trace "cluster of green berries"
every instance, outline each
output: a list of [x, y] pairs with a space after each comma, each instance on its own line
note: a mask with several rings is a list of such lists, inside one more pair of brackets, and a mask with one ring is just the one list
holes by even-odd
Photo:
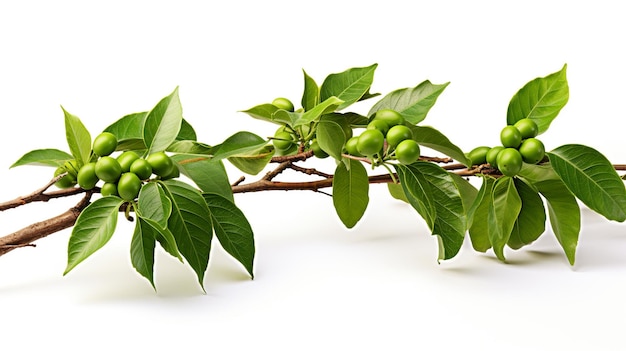
[[[403, 164], [410, 164], [416, 162], [420, 155], [420, 146], [413, 138], [413, 132], [405, 123], [404, 117], [396, 111], [389, 109], [382, 109], [377, 112], [367, 126], [366, 130], [357, 136], [353, 136], [353, 131], [350, 125], [342, 125], [346, 139], [345, 152], [353, 156], [374, 158], [378, 157], [382, 160], [394, 159]], [[279, 155], [285, 155], [295, 152], [299, 141], [306, 141], [305, 148], [311, 149], [317, 158], [325, 158], [329, 156], [325, 151], [321, 149], [315, 138], [307, 142], [312, 126], [304, 125], [294, 129], [284, 126], [278, 127], [272, 139], [273, 145]], [[292, 112], [294, 111], [294, 104], [288, 99], [280, 97], [273, 100], [271, 104], [277, 108]]]
[[55, 176], [67, 172], [66, 176], [59, 180], [56, 185], [61, 188], [67, 188], [77, 185], [86, 190], [94, 189], [101, 181], [101, 194], [105, 196], [116, 195], [127, 201], [136, 199], [144, 182], [154, 175], [160, 179], [169, 179], [178, 177], [180, 173], [178, 168], [167, 154], [163, 152], [156, 152], [149, 155], [145, 158], [141, 158], [138, 154], [132, 151], [125, 151], [115, 158], [111, 156], [118, 146], [118, 140], [112, 133], [104, 132], [95, 137], [93, 144], [91, 161], [78, 168], [75, 160], [69, 161], [55, 171]]
[[[282, 126], [277, 129], [272, 140], [272, 142], [276, 150], [278, 155], [287, 155], [297, 151], [298, 143], [299, 140], [306, 140], [306, 136], [310, 133], [310, 126], [308, 125], [298, 126], [297, 130], [292, 129], [285, 126]], [[313, 151], [314, 155], [319, 158], [325, 158], [329, 156], [319, 145], [316, 139], [313, 139], [309, 142], [307, 142], [307, 148]]]
[[403, 164], [410, 164], [416, 162], [420, 156], [420, 146], [413, 138], [413, 133], [411, 129], [405, 125], [405, 121], [402, 115], [396, 111], [389, 109], [383, 109], [376, 112], [373, 119], [368, 124], [366, 130], [359, 135], [349, 138], [346, 143], [345, 148], [347, 153], [354, 156], [363, 156], [372, 158], [377, 156], [383, 159], [395, 159]]
[[501, 130], [500, 137], [502, 145], [493, 147], [483, 146], [478, 147], [472, 150], [468, 155], [473, 165], [478, 165], [487, 163], [492, 167], [497, 168], [503, 175], [510, 176], [514, 176], [518, 174], [522, 167], [523, 163], [536, 164], [543, 160], [545, 153], [545, 148], [543, 143], [536, 137], [539, 131], [537, 124], [531, 119], [525, 118], [518, 121], [513, 125], [508, 125]]
[[[306, 140], [311, 131], [311, 125], [301, 125], [296, 130], [282, 126], [277, 129], [272, 140], [272, 142], [278, 154], [285, 155], [296, 152], [299, 140]], [[283, 97], [279, 97], [274, 99], [271, 104], [278, 108], [291, 112], [293, 112], [295, 108], [293, 104], [289, 99]], [[321, 149], [316, 139], [314, 139], [307, 143], [309, 149], [313, 151], [315, 156], [319, 158], [325, 158], [329, 156], [326, 152]], [[351, 129], [349, 131], [351, 134]]]

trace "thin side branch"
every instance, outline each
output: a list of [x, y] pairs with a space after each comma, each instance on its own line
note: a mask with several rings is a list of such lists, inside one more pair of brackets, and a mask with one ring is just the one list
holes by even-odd
[[298, 166], [294, 164], [289, 164], [289, 168], [302, 173], [309, 175], [317, 175], [324, 178], [330, 178], [333, 176], [330, 174], [328, 174], [320, 171], [314, 168], [306, 168]]
[[246, 178], [244, 177], [246, 176], [242, 176], [234, 182], [231, 186], [233, 186], [233, 187], [238, 185], [244, 182]]
[[280, 163], [278, 167], [277, 167], [273, 170], [267, 173], [261, 180], [270, 181], [274, 178], [281, 173], [291, 165], [293, 161], [285, 161], [281, 163]]
[[453, 159], [448, 157], [443, 158], [439, 157], [421, 156], [420, 156], [419, 160], [437, 163], [449, 163], [453, 162]]
[[75, 195], [86, 192], [85, 190], [79, 187], [65, 189], [45, 192], [64, 175], [60, 175], [52, 179], [51, 181], [41, 188], [28, 195], [19, 197], [15, 199], [0, 204], [0, 211], [3, 211], [21, 206], [33, 202], [46, 202], [51, 199]]
[[282, 156], [278, 156], [272, 157], [270, 162], [275, 163], [294, 162], [299, 161], [303, 161], [314, 156], [313, 151], [309, 150], [305, 152], [301, 152], [293, 155]]

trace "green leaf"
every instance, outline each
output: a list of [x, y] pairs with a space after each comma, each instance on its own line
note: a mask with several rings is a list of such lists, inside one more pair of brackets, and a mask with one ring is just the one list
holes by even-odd
[[431, 127], [411, 126], [414, 136], [413, 139], [417, 141], [421, 145], [442, 153], [468, 166], [472, 163], [471, 162], [460, 148], [451, 142], [447, 137], [437, 130]]
[[332, 96], [320, 103], [310, 110], [303, 113], [301, 112], [287, 112], [289, 111], [278, 109], [272, 116], [274, 121], [289, 125], [294, 128], [302, 125], [306, 125], [317, 120], [323, 115], [335, 111], [344, 101], [336, 97]]
[[449, 84], [436, 85], [427, 80], [421, 83], [417, 86], [413, 88], [405, 88], [393, 91], [385, 96], [375, 104], [373, 105], [367, 116], [372, 116], [377, 111], [383, 109], [392, 109], [402, 114], [406, 121], [412, 124], [416, 124], [424, 120], [429, 111], [435, 103], [438, 97]]
[[370, 93], [369, 89], [358, 101], [362, 101], [376, 97], [381, 95], [381, 93]]
[[326, 120], [322, 119], [318, 124], [316, 129], [317, 141], [321, 149], [339, 162], [342, 158], [343, 147], [346, 141], [343, 128], [337, 123], [331, 120]]
[[[440, 244], [439, 259], [447, 260], [455, 256], [462, 246], [467, 225], [463, 201], [456, 183], [447, 171], [432, 163], [419, 161], [413, 164], [405, 166], [397, 165], [396, 169], [400, 177], [405, 193], [411, 204], [427, 222], [432, 221], [432, 235], [436, 235]], [[415, 207], [414, 203], [420, 203], [420, 207]], [[424, 216], [423, 212], [427, 214], [428, 217]], [[417, 189], [412, 187], [417, 185]]]
[[153, 153], [166, 150], [175, 140], [180, 131], [182, 123], [182, 106], [180, 102], [177, 87], [170, 95], [162, 99], [148, 114], [144, 122], [143, 131], [143, 139], [148, 150], [147, 154]]
[[567, 64], [561, 70], [545, 77], [537, 78], [529, 82], [516, 93], [512, 98], [509, 104], [507, 114], [507, 124], [512, 125], [519, 120], [525, 118], [529, 118], [536, 122], [539, 128], [539, 134], [545, 132], [561, 110], [566, 104], [569, 98], [569, 89], [566, 74]]
[[275, 153], [276, 149], [268, 145], [266, 145], [252, 153], [245, 155], [233, 157], [229, 157], [228, 161], [244, 173], [252, 175], [256, 175], [262, 171], [268, 165]]
[[[137, 212], [137, 216], [149, 225], [153, 229], [152, 233], [152, 237], [159, 242], [166, 252], [177, 258], [182, 262], [182, 257], [178, 249], [175, 238], [168, 228], [168, 220], [172, 211], [172, 200], [167, 196], [160, 183], [150, 182], [142, 187], [139, 196]], [[149, 230], [151, 229], [144, 226], [144, 230]]]
[[216, 193], [234, 202], [232, 190], [224, 164], [220, 161], [213, 160], [208, 158], [199, 158], [195, 156], [185, 155], [175, 155], [171, 158], [180, 165], [181, 172], [190, 179], [205, 193]]
[[344, 133], [344, 140], [346, 140], [353, 135], [352, 134], [354, 126], [361, 127], [366, 127], [369, 122], [367, 117], [359, 115], [355, 113], [344, 113], [333, 112], [322, 115], [319, 122], [326, 121], [330, 121], [334, 122], [339, 125], [342, 129]]
[[241, 131], [234, 134], [228, 138], [221, 144], [214, 147], [214, 159], [219, 160], [235, 156], [240, 157], [238, 156], [254, 155], [267, 144], [267, 140], [253, 133]]
[[247, 114], [253, 118], [274, 123], [281, 124], [280, 122], [274, 120], [272, 117], [275, 112], [279, 110], [277, 107], [270, 103], [266, 103], [259, 105], [255, 106], [247, 110], [241, 111]]
[[317, 84], [313, 78], [311, 78], [303, 69], [304, 79], [304, 88], [303, 95], [301, 101], [302, 106], [304, 111], [308, 111], [315, 107], [319, 103], [320, 97], [320, 93], [319, 88]]
[[523, 178], [527, 180], [531, 183], [550, 180], [560, 180], [559, 176], [555, 172], [550, 163], [540, 164], [538, 165], [526, 163], [524, 162], [518, 176]]
[[497, 179], [494, 185], [492, 195], [492, 200], [489, 204], [488, 216], [487, 216], [489, 240], [497, 257], [503, 262], [505, 259], [503, 250], [510, 237], [522, 206], [521, 199], [517, 191], [513, 178], [505, 176]]
[[295, 112], [291, 112], [283, 109], [277, 109], [272, 116], [272, 121], [281, 125], [288, 125], [292, 127], [296, 127], [296, 122], [300, 120], [304, 113], [300, 110]]
[[374, 74], [377, 64], [366, 67], [362, 67], [352, 68], [340, 73], [332, 74], [326, 77], [320, 88], [320, 98], [322, 102], [332, 97], [335, 97], [343, 101], [337, 109], [340, 110], [358, 101], [367, 93], [368, 93], [373, 82]]
[[32, 165], [45, 166], [58, 167], [63, 166], [65, 162], [74, 159], [73, 156], [63, 151], [55, 149], [36, 149], [38, 150], [33, 150], [25, 154], [12, 165], [9, 167], [11, 168], [24, 165]]
[[190, 140], [178, 140], [180, 141], [175, 141], [168, 147], [167, 151], [170, 152], [179, 154], [196, 155], [201, 156], [212, 155], [216, 149], [208, 145], [201, 142]]
[[533, 242], [541, 236], [545, 230], [546, 214], [543, 202], [537, 191], [520, 179], [514, 179], [515, 186], [520, 197], [522, 206], [508, 241], [507, 245], [514, 249], [518, 249]]
[[[453, 181], [454, 181], [463, 201], [463, 206], [466, 214], [469, 212], [478, 194], [478, 191], [469, 181], [458, 175], [453, 173], [449, 173]], [[468, 225], [469, 227], [469, 220]]]
[[400, 183], [387, 183], [388, 190], [391, 196], [395, 199], [405, 202], [405, 203], [409, 203], [409, 200], [408, 200]]
[[564, 251], [571, 265], [575, 264], [575, 256], [581, 224], [581, 220], [580, 209], [575, 198], [561, 180], [550, 180], [534, 184], [546, 200], [552, 229], [557, 239]]
[[149, 224], [152, 229], [154, 229], [154, 237], [160, 244], [163, 249], [168, 253], [179, 260], [182, 264], [183, 258], [179, 252], [175, 237], [168, 228], [162, 228], [160, 224], [151, 219], [147, 217], [142, 216], [142, 214], [138, 212], [137, 216], [142, 220], [148, 224]]
[[551, 165], [570, 191], [591, 209], [611, 220], [622, 222], [626, 219], [626, 189], [623, 182], [608, 159], [595, 149], [582, 145], [570, 144], [559, 147], [548, 153]]
[[485, 252], [492, 247], [489, 237], [489, 225], [488, 220], [490, 204], [491, 204], [493, 200], [492, 195], [495, 182], [495, 178], [487, 176], [483, 176], [483, 183], [478, 193], [472, 206], [468, 212], [468, 222], [470, 240], [475, 251]]
[[116, 196], [109, 196], [100, 198], [93, 202], [84, 209], [78, 217], [69, 240], [68, 249], [68, 263], [63, 275], [67, 274], [80, 263], [107, 243], [113, 235], [119, 214], [119, 208], [124, 201]]
[[[147, 148], [143, 140], [143, 131], [144, 125], [148, 112], [141, 112], [139, 113], [135, 113], [124, 116], [112, 124], [107, 127], [104, 131], [116, 135], [118, 142], [117, 150], [142, 150]], [[176, 138], [176, 140], [196, 140], [196, 134], [194, 129], [187, 121], [183, 119], [179, 133]]]
[[241, 211], [232, 201], [217, 194], [203, 194], [204, 199], [209, 207], [212, 218], [213, 227], [216, 235], [221, 245], [229, 254], [243, 265], [252, 278], [254, 277], [253, 266], [255, 251], [254, 237], [252, 229], [244, 214]]
[[355, 113], [351, 112], [347, 112], [345, 113], [337, 113], [327, 114], [331, 116], [334, 115], [343, 119], [347, 122], [349, 126], [354, 127], [365, 127], [368, 125], [369, 121], [368, 117]]
[[146, 112], [141, 112], [139, 113], [135, 113], [124, 116], [113, 123], [104, 129], [104, 132], [109, 132], [115, 135], [118, 140], [118, 150], [142, 150], [147, 148], [143, 140], [143, 128], [145, 119], [148, 113]]
[[369, 181], [367, 172], [365, 168], [359, 161], [353, 160], [349, 160], [349, 170], [344, 163], [339, 163], [334, 174], [332, 187], [333, 191], [333, 204], [340, 219], [347, 228], [353, 228], [362, 217], [369, 203]]
[[91, 135], [79, 118], [69, 113], [62, 107], [64, 114], [66, 134], [67, 142], [71, 153], [74, 159], [76, 159], [79, 167], [89, 162], [91, 154]]
[[183, 118], [182, 121], [180, 130], [175, 140], [186, 140], [195, 141], [197, 140], [197, 136], [195, 130], [188, 121]]
[[156, 182], [150, 182], [142, 186], [138, 199], [138, 210], [141, 216], [141, 217], [148, 218], [155, 222], [161, 229], [165, 229], [170, 215], [172, 211], [172, 204], [170, 199], [166, 195], [163, 189]]
[[211, 243], [213, 235], [211, 217], [209, 209], [200, 192], [189, 185], [183, 182], [175, 180], [168, 180], [162, 183], [165, 191], [172, 202], [172, 212], [168, 221], [168, 228], [175, 237], [178, 249], [193, 269], [197, 275], [199, 284], [203, 287], [203, 283], [204, 275], [208, 265]]
[[437, 213], [434, 201], [433, 193], [428, 183], [420, 172], [410, 168], [397, 164], [395, 168], [406, 197], [409, 203], [423, 218], [431, 231], [433, 231]]
[[151, 224], [140, 217], [138, 217], [134, 232], [131, 241], [130, 253], [132, 265], [136, 269], [138, 273], [145, 277], [151, 284], [156, 291], [156, 289], [154, 282], [154, 258], [156, 237], [158, 234], [158, 229], [154, 228]]

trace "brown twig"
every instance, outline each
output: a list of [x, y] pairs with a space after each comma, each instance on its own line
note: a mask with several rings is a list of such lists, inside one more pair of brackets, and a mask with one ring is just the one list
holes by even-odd
[[232, 187], [234, 187], [244, 182], [246, 178], [244, 177], [246, 176], [242, 176], [234, 182], [231, 186]]
[[443, 158], [439, 157], [421, 156], [420, 156], [419, 160], [437, 163], [449, 163], [453, 162], [453, 159], [448, 157]]
[[454, 173], [460, 176], [473, 176], [478, 174], [491, 175], [495, 177], [498, 177], [502, 175], [494, 168], [493, 168], [486, 164], [482, 164], [484, 165], [475, 166], [468, 168], [461, 169], [457, 171], [453, 172]]
[[[302, 190], [317, 191], [323, 188], [327, 188], [332, 186], [332, 177], [330, 178], [315, 181], [301, 182], [285, 182], [269, 181], [264, 179], [254, 182], [245, 184], [241, 184], [232, 188], [233, 193], [241, 193], [265, 191], [280, 190], [288, 191], [291, 190]], [[394, 182], [389, 174], [385, 174], [383, 175], [375, 175], [369, 177], [369, 183], [372, 184]]]
[[303, 161], [309, 158], [313, 157], [313, 150], [309, 150], [305, 152], [301, 152], [293, 155], [280, 156], [276, 156], [272, 157], [270, 162], [273, 163], [294, 162], [299, 161]]
[[261, 180], [270, 181], [285, 170], [285, 169], [289, 168], [289, 166], [294, 161], [285, 161], [281, 163], [275, 169], [267, 173], [266, 174]]
[[333, 176], [330, 174], [328, 174], [320, 171], [314, 168], [306, 168], [298, 166], [294, 164], [289, 164], [289, 168], [302, 173], [309, 175], [316, 175], [320, 176], [324, 178], [330, 178]]
[[62, 214], [40, 222], [34, 223], [11, 234], [0, 238], [0, 255], [3, 255], [17, 248], [27, 246], [34, 246], [33, 242], [54, 233], [73, 226], [82, 210], [87, 207], [92, 196], [92, 192], [88, 191], [79, 203]]
[[467, 169], [467, 166], [466, 166], [462, 164], [459, 163], [455, 164], [447, 165], [441, 166], [441, 167], [446, 170], [452, 170]]
[[45, 193], [49, 188], [65, 175], [65, 173], [54, 178], [44, 186], [28, 195], [19, 197], [15, 199], [0, 204], [0, 212], [3, 211], [14, 208], [33, 202], [48, 202], [50, 199], [64, 197], [78, 194], [86, 192], [82, 188], [78, 187], [53, 191]]

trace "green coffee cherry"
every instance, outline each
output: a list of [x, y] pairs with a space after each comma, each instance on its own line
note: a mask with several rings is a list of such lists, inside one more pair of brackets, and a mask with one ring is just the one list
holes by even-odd
[[535, 138], [529, 138], [524, 140], [520, 146], [519, 151], [525, 163], [535, 164], [539, 163], [545, 156], [545, 148], [543, 143], [539, 140]]
[[390, 128], [386, 135], [386, 139], [388, 144], [390, 148], [394, 148], [401, 142], [405, 140], [413, 138], [413, 133], [410, 128], [404, 125], [397, 125]]
[[321, 159], [326, 158], [329, 156], [319, 145], [317, 141], [318, 140], [313, 140], [310, 147], [316, 157]]
[[292, 102], [288, 99], [283, 97], [278, 97], [272, 101], [272, 105], [280, 109], [283, 109], [293, 113], [294, 110], [294, 106]]
[[500, 137], [502, 145], [506, 148], [518, 148], [521, 143], [522, 139], [522, 135], [518, 129], [514, 126], [508, 125], [501, 130]]
[[101, 188], [101, 192], [100, 190], [102, 196], [118, 196], [117, 185], [116, 183], [104, 183]]
[[97, 176], [95, 171], [96, 167], [96, 162], [92, 162], [84, 165], [80, 169], [77, 176], [77, 182], [80, 187], [86, 190], [93, 189], [99, 180]]
[[372, 156], [378, 153], [382, 150], [384, 143], [384, 137], [381, 131], [374, 129], [367, 129], [359, 135], [357, 143], [357, 152], [365, 156]]
[[107, 156], [114, 152], [117, 146], [118, 141], [115, 135], [111, 133], [107, 132], [103, 132], [97, 136], [94, 140], [92, 149], [94, 153], [98, 156]]
[[350, 138], [346, 141], [345, 147], [346, 151], [349, 155], [356, 156], [363, 156], [358, 152], [357, 145], [359, 137], [355, 136]]
[[503, 146], [495, 146], [488, 151], [486, 155], [486, 160], [488, 164], [492, 167], [497, 168], [497, 156], [501, 151], [505, 149]]
[[174, 166], [173, 162], [168, 155], [161, 151], [162, 152], [156, 152], [149, 155], [146, 159], [152, 168], [153, 173], [159, 176], [163, 176], [168, 174], [172, 171], [172, 167]]
[[287, 150], [294, 145], [294, 142], [293, 137], [291, 133], [285, 131], [281, 131], [280, 127], [279, 130], [275, 133], [274, 138], [272, 142], [275, 148], [283, 151]]
[[131, 201], [135, 199], [138, 195], [142, 185], [141, 181], [136, 174], [129, 172], [121, 175], [117, 184], [117, 190], [121, 198], [126, 201]]
[[59, 167], [55, 170], [54, 174], [54, 178], [64, 173], [68, 173], [67, 174], [56, 182], [55, 181], [55, 186], [56, 186], [61, 189], [64, 189], [72, 187], [76, 184], [76, 178], [71, 174], [63, 167]]
[[470, 151], [467, 156], [471, 160], [471, 164], [474, 165], [480, 165], [486, 163], [487, 163], [487, 154], [491, 148], [487, 146], [479, 146]]
[[96, 163], [95, 168], [95, 172], [98, 178], [106, 182], [116, 182], [119, 178], [122, 173], [122, 168], [118, 161], [114, 158], [110, 156], [104, 156], [99, 159]]
[[385, 121], [381, 120], [373, 120], [367, 125], [367, 129], [376, 129], [380, 131], [383, 135], [384, 136], [386, 135], [389, 129], [388, 125]]
[[522, 139], [533, 138], [537, 136], [539, 132], [538, 125], [532, 119], [524, 118], [517, 121], [514, 125], [521, 133]]
[[388, 109], [381, 109], [376, 112], [374, 116], [374, 120], [380, 120], [385, 121], [390, 128], [396, 125], [404, 124], [404, 117], [398, 112], [394, 110]]
[[512, 177], [518, 174], [522, 167], [523, 161], [522, 157], [520, 153], [517, 149], [513, 148], [506, 148], [499, 152], [497, 156], [497, 166], [500, 171], [503, 175]]
[[135, 160], [139, 159], [139, 155], [133, 151], [126, 151], [117, 157], [117, 160], [121, 167], [123, 173], [124, 172], [129, 172], [130, 170], [131, 165]]
[[420, 149], [419, 145], [416, 141], [411, 139], [408, 139], [403, 141], [398, 144], [395, 150], [395, 154], [397, 159], [400, 163], [405, 164], [405, 165], [415, 163], [419, 159], [420, 155]]
[[153, 170], [152, 167], [149, 162], [145, 159], [138, 158], [131, 165], [129, 169], [129, 171], [136, 174], [141, 180], [145, 180], [149, 178], [152, 174]]

